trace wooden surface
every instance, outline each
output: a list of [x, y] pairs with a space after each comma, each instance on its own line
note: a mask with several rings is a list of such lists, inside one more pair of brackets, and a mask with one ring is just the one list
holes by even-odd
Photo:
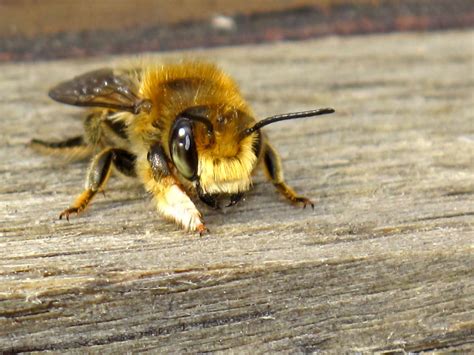
[[215, 0], [137, 0], [133, 1], [115, 0], [86, 0], [78, 1], [56, 0], [5, 0], [0, 2], [0, 62], [30, 61], [89, 58], [108, 55], [133, 54], [142, 52], [182, 50], [186, 49], [274, 42], [284, 40], [305, 40], [330, 35], [346, 35], [403, 31], [421, 31], [472, 28], [474, 21], [474, 2], [470, 0], [264, 0], [257, 1]]
[[187, 54], [211, 58], [236, 77], [258, 116], [328, 106], [336, 108], [337, 114], [318, 119], [284, 122], [265, 128], [282, 155], [288, 183], [317, 202], [314, 211], [297, 209], [285, 203], [259, 173], [254, 190], [245, 202], [223, 213], [202, 209], [212, 233], [203, 237], [183, 232], [154, 213], [149, 197], [130, 180], [111, 179], [105, 196], [99, 196], [90, 210], [69, 223], [56, 218], [82, 188], [86, 165], [82, 163], [67, 165], [29, 150], [25, 144], [33, 137], [57, 139], [76, 134], [80, 127], [80, 109], [59, 105], [46, 98], [47, 89], [59, 81], [91, 69], [117, 62], [123, 58], [2, 65], [0, 72], [0, 172], [0, 350], [5, 351], [128, 351], [150, 350], [166, 352], [237, 351], [370, 351], [473, 350], [474, 337], [474, 231], [473, 31], [420, 34], [396, 34], [360, 37], [330, 38], [315, 41], [234, 48]]

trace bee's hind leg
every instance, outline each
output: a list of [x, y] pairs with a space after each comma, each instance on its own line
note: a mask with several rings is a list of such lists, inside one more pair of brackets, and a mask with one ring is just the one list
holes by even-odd
[[48, 142], [38, 139], [34, 139], [30, 142], [30, 146], [37, 151], [43, 154], [53, 156], [64, 158], [64, 159], [73, 161], [74, 160], [82, 160], [86, 158], [91, 156], [93, 151], [92, 146], [87, 144], [82, 136], [75, 136], [77, 137], [70, 138], [63, 141], [55, 142]]
[[72, 205], [61, 213], [59, 218], [62, 219], [64, 217], [69, 220], [69, 216], [74, 213], [78, 214], [86, 208], [98, 191], [102, 190], [110, 176], [113, 164], [117, 170], [128, 176], [135, 177], [135, 156], [132, 154], [122, 149], [114, 148], [106, 148], [96, 155], [92, 160], [86, 176], [85, 190], [78, 196], [76, 198]]
[[284, 180], [282, 167], [281, 160], [278, 154], [275, 150], [270, 144], [266, 143], [264, 148], [263, 157], [263, 167], [266, 174], [268, 178], [273, 184], [280, 193], [293, 204], [302, 204], [304, 209], [309, 204], [314, 210], [314, 203], [309, 199], [305, 197], [297, 195], [295, 191], [289, 186], [288, 186]]

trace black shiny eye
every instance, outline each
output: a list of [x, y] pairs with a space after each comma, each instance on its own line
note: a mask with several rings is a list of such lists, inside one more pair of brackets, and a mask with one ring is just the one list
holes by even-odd
[[187, 179], [192, 181], [197, 178], [198, 159], [191, 121], [185, 117], [178, 117], [175, 122], [172, 128], [169, 142], [171, 157], [175, 166], [176, 166], [179, 172]]

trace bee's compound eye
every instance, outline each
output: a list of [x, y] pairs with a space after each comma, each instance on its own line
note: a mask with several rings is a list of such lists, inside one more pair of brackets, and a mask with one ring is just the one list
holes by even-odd
[[172, 129], [170, 137], [170, 150], [172, 159], [179, 172], [188, 180], [195, 180], [197, 176], [198, 160], [191, 121], [184, 117], [180, 117], [175, 122]]

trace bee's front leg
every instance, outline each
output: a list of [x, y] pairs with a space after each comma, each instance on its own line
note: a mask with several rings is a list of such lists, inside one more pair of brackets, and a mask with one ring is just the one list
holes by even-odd
[[288, 186], [284, 180], [282, 167], [280, 158], [278, 154], [275, 150], [270, 144], [266, 143], [264, 148], [263, 157], [263, 164], [264, 170], [268, 178], [282, 195], [294, 204], [302, 204], [304, 209], [309, 204], [314, 210], [314, 203], [309, 199], [303, 196], [297, 195], [295, 191], [289, 186]]
[[202, 234], [208, 231], [203, 221], [202, 216], [179, 182], [170, 172], [168, 166], [168, 161], [160, 145], [153, 146], [148, 154], [147, 161], [142, 160], [138, 162], [138, 173], [142, 180], [147, 191], [153, 194], [158, 212], [166, 218], [174, 221], [188, 231], [196, 231]]
[[199, 232], [201, 235], [207, 231], [207, 229], [202, 219], [202, 215], [188, 196], [178, 183], [172, 178], [168, 178], [160, 181], [161, 188], [161, 192], [157, 194], [154, 194], [158, 211], [164, 216], [173, 220], [187, 230]]

